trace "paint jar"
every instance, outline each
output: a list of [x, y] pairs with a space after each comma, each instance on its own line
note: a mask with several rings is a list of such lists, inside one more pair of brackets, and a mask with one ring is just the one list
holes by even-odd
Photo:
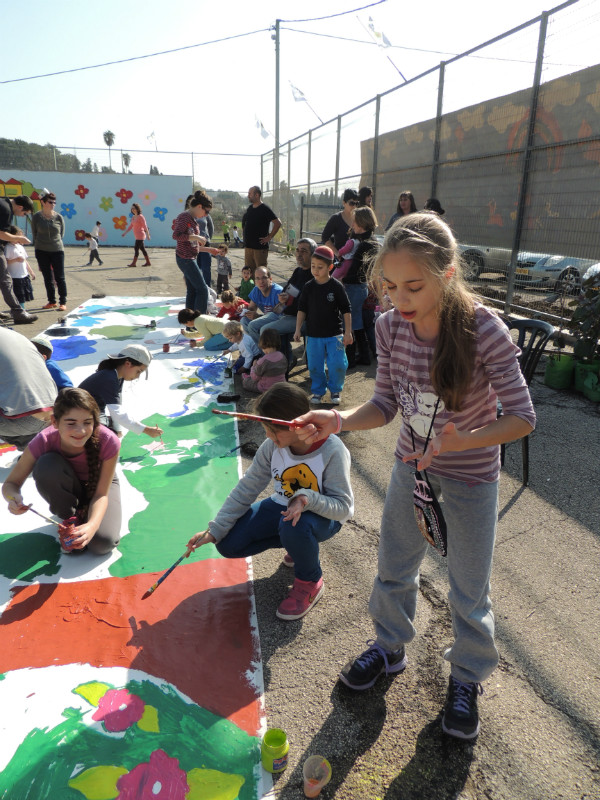
[[61, 546], [64, 550], [69, 551], [73, 550], [72, 538], [74, 529], [78, 525], [78, 520], [76, 516], [72, 516], [63, 521], [63, 522], [59, 528], [59, 537]]
[[169, 353], [170, 351], [170, 344], [168, 343], [164, 343], [162, 347], [164, 353]]
[[190, 348], [195, 348], [197, 345], [197, 340], [195, 339], [190, 339], [189, 342]]
[[303, 766], [304, 794], [308, 798], [316, 798], [320, 793], [323, 787], [328, 783], [331, 778], [332, 771], [329, 763], [326, 759], [319, 755], [313, 755], [306, 760]]
[[262, 764], [265, 770], [271, 773], [279, 773], [286, 769], [288, 762], [288, 757], [289, 745], [286, 734], [282, 729], [274, 728], [266, 731], [263, 737], [261, 748], [261, 758]]
[[154, 329], [155, 327], [156, 329], [156, 322], [155, 320], [151, 320], [150, 324], [150, 328]]

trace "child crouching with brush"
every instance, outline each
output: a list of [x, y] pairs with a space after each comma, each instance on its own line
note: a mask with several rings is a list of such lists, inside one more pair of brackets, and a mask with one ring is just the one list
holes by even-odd
[[[323, 593], [324, 585], [319, 558], [319, 544], [336, 534], [353, 513], [353, 495], [350, 483], [350, 454], [339, 438], [333, 434], [307, 447], [294, 429], [263, 423], [267, 438], [259, 448], [250, 467], [229, 496], [207, 530], [192, 537], [188, 543], [188, 549], [193, 550], [207, 543], [215, 543], [220, 554], [227, 558], [239, 558], [253, 555], [274, 548], [285, 548], [284, 564], [294, 569], [295, 579], [288, 596], [278, 607], [276, 614], [282, 620], [296, 620], [308, 613]], [[277, 383], [258, 398], [255, 405], [256, 413], [262, 416], [290, 420], [308, 412], [310, 407], [307, 394], [295, 384]], [[261, 501], [255, 500], [272, 478], [274, 483], [272, 496]]]

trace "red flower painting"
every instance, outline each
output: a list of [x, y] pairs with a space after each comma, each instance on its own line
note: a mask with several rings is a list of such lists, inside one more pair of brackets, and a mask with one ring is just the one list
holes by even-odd
[[185, 772], [179, 768], [179, 763], [177, 759], [171, 758], [162, 750], [158, 749], [151, 754], [149, 763], [143, 763], [139, 764], [127, 774], [120, 777], [117, 782], [117, 788], [119, 792], [117, 800], [185, 800], [186, 795], [190, 790]]
[[117, 193], [116, 191], [115, 196], [119, 198], [123, 204], [126, 204], [133, 195], [131, 191], [124, 189], [126, 188], [121, 188]]
[[84, 186], [85, 185], [79, 184], [77, 188], [74, 192], [77, 195], [83, 200], [88, 193], [89, 193], [89, 189]]
[[84, 241], [85, 239], [85, 233], [86, 233], [83, 229], [79, 229], [75, 231], [75, 237], [76, 241]]
[[127, 226], [127, 220], [124, 215], [119, 217], [113, 217], [114, 228], [117, 230], [124, 230]]
[[106, 692], [99, 700], [98, 709], [93, 716], [94, 721], [103, 721], [106, 731], [111, 732], [123, 731], [130, 727], [142, 718], [144, 711], [144, 702], [136, 695], [131, 694], [125, 689], [116, 690], [112, 689]]

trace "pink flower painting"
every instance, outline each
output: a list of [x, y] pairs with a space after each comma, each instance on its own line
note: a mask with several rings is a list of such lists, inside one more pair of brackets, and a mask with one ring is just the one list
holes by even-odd
[[143, 205], [147, 206], [148, 205], [157, 198], [157, 194], [151, 190], [147, 189], [148, 190], [144, 190], [137, 195]]
[[131, 694], [125, 689], [109, 690], [99, 699], [98, 708], [92, 718], [96, 721], [102, 721], [106, 730], [110, 732], [124, 731], [140, 720], [144, 712], [144, 702], [136, 695]]
[[190, 790], [185, 772], [179, 768], [179, 763], [177, 759], [171, 758], [162, 750], [158, 749], [151, 754], [149, 763], [143, 763], [139, 764], [127, 774], [120, 777], [117, 782], [118, 795], [117, 800], [185, 800], [186, 795]]

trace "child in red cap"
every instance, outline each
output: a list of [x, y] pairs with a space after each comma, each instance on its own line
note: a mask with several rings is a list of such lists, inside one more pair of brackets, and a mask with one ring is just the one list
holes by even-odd
[[330, 390], [330, 402], [335, 405], [339, 405], [348, 365], [345, 348], [353, 342], [350, 303], [343, 284], [331, 276], [334, 257], [333, 251], [328, 246], [318, 246], [313, 254], [311, 261], [311, 272], [314, 278], [306, 283], [299, 298], [297, 319], [294, 340], [300, 342], [302, 326], [306, 319], [306, 344], [307, 358], [312, 385], [311, 403], [316, 404], [321, 403], [326, 390]]

